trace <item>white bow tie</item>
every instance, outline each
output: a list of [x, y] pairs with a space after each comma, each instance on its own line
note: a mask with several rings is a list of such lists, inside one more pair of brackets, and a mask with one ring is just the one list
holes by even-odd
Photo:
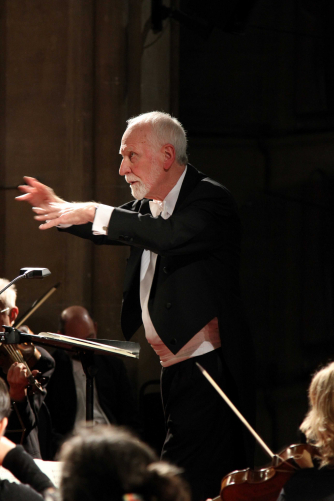
[[165, 207], [165, 203], [163, 200], [162, 202], [153, 200], [149, 202], [151, 212], [154, 217], [156, 217], [158, 216], [164, 211]]

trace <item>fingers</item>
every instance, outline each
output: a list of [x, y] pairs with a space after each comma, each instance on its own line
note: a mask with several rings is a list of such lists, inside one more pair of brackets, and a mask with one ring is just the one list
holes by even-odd
[[30, 198], [31, 200], [32, 194], [30, 193], [25, 193], [27, 194], [20, 195], [14, 198], [17, 200], [20, 201], [29, 201]]
[[38, 221], [43, 221], [55, 219], [60, 217], [63, 215], [63, 211], [46, 212], [46, 210], [43, 214], [42, 212], [38, 213], [37, 213], [36, 209], [35, 212], [38, 214], [33, 218]]
[[36, 179], [32, 177], [27, 176], [23, 176], [24, 179], [27, 184], [28, 185], [37, 188], [49, 189], [50, 188], [46, 185], [40, 182]]
[[34, 189], [33, 187], [26, 185], [19, 185], [18, 188], [20, 191], [29, 193], [33, 191]]
[[46, 186], [39, 182], [34, 178], [26, 176], [24, 176], [24, 179], [27, 184], [18, 186], [19, 191], [20, 191], [24, 193], [24, 195], [20, 195], [17, 197], [15, 197], [16, 199], [21, 201], [24, 200], [29, 200], [29, 194], [31, 194], [35, 192], [37, 187], [41, 188], [39, 187], [47, 188]]
[[18, 186], [18, 188], [23, 194], [16, 197], [14, 198], [20, 201], [25, 200], [29, 200], [32, 196], [34, 188], [30, 188], [32, 187], [25, 185], [22, 185]]
[[22, 363], [14, 362], [11, 366], [8, 371], [7, 378], [9, 384], [15, 384], [22, 383], [26, 384], [27, 376], [27, 370], [24, 364]]
[[65, 224], [61, 218], [58, 218], [51, 221], [47, 221], [47, 222], [40, 225], [39, 228], [41, 230], [45, 230], [49, 229], [53, 227], [55, 227], [62, 224]]
[[64, 216], [74, 212], [75, 208], [75, 204], [65, 203], [51, 203], [47, 210], [40, 207], [33, 207], [32, 209], [37, 215], [33, 218], [38, 221], [45, 221], [45, 225], [52, 221], [56, 219], [60, 221], [55, 224], [53, 224], [47, 227], [43, 225], [40, 226], [41, 229], [47, 229], [58, 224], [62, 224], [63, 220], [60, 219], [65, 217]]

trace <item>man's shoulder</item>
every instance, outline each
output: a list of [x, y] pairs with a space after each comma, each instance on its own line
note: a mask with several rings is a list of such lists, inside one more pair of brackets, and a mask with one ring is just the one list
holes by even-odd
[[[195, 169], [192, 165], [188, 165], [189, 171], [190, 183], [192, 179], [192, 188], [189, 192], [190, 197], [201, 197], [209, 198], [218, 199], [216, 198], [224, 199], [224, 201], [234, 203], [234, 198], [232, 194], [227, 187], [218, 181], [212, 178], [206, 174]], [[187, 181], [187, 178], [184, 179]]]

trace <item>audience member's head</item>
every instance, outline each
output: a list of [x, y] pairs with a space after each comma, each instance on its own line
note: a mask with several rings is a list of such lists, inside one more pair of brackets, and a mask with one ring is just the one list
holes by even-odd
[[63, 444], [60, 455], [60, 460], [64, 461], [62, 479], [60, 488], [62, 501], [128, 501], [132, 500], [153, 501], [190, 501], [187, 485], [179, 477], [180, 469], [163, 462], [159, 462], [154, 452], [145, 444], [125, 430], [111, 426], [100, 425], [90, 429], [82, 429], [78, 434]]
[[[4, 325], [12, 326], [14, 322], [17, 317], [19, 309], [16, 306], [16, 299], [17, 295], [16, 288], [13, 284], [1, 294], [0, 299], [0, 332], [5, 330], [1, 327]], [[5, 286], [9, 284], [9, 280], [0, 277], [0, 290], [2, 290]]]
[[308, 413], [300, 427], [301, 431], [306, 435], [307, 441], [318, 447], [322, 459], [321, 466], [330, 465], [334, 465], [334, 361], [315, 374], [309, 388], [309, 404], [310, 408]]
[[87, 310], [81, 306], [71, 306], [62, 311], [60, 317], [60, 321], [59, 332], [65, 335], [73, 337], [80, 339], [95, 339], [97, 332], [97, 326], [90, 316]]

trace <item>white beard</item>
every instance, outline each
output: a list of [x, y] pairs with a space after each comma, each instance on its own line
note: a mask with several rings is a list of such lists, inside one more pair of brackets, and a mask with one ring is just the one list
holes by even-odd
[[137, 181], [135, 184], [131, 185], [130, 184], [131, 193], [134, 198], [138, 200], [142, 200], [145, 196], [149, 190], [149, 187], [148, 187], [143, 183], [141, 181]]
[[[151, 189], [159, 178], [161, 170], [157, 163], [153, 163], [151, 168], [149, 177], [145, 185], [138, 177], [134, 176], [129, 176], [131, 181], [137, 181], [134, 185], [130, 185], [131, 193], [134, 198], [138, 200], [142, 200]], [[127, 176], [125, 176], [126, 181], [129, 182]]]

